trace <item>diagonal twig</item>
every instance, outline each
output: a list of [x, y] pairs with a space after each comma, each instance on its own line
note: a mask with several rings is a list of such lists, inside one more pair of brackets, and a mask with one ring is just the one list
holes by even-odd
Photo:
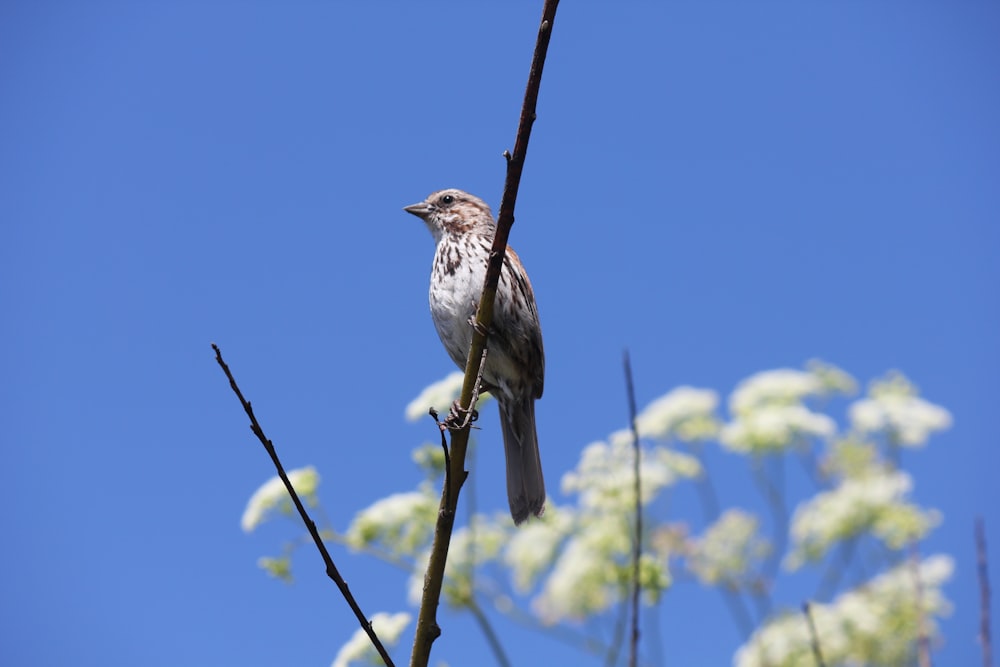
[[251, 423], [251, 428], [254, 434], [262, 444], [270, 457], [298, 512], [305, 524], [326, 566], [326, 573], [335, 583], [387, 667], [395, 667], [387, 651], [375, 633], [367, 617], [362, 611], [336, 566], [314, 522], [310, 517], [287, 476], [271, 440], [266, 437], [254, 413], [250, 402], [245, 399], [229, 367], [223, 360], [220, 348], [212, 342], [212, 348], [215, 352], [215, 359], [225, 374], [233, 391], [238, 398]]
[[[459, 401], [461, 409], [472, 410], [476, 380], [479, 375], [488, 332], [492, 324], [495, 297], [511, 227], [514, 221], [514, 209], [532, 126], [536, 116], [536, 108], [543, 68], [559, 0], [545, 0], [514, 146], [513, 153], [506, 152], [506, 179], [482, 294], [478, 307], [471, 346], [467, 360], [462, 391]], [[469, 435], [469, 423], [464, 428], [452, 432], [450, 473], [447, 479], [448, 488], [443, 490], [426, 574], [410, 663], [412, 667], [427, 667], [432, 643], [441, 633], [436, 616], [460, 490], [467, 476], [464, 466]]]
[[499, 639], [488, 618], [482, 609], [476, 601], [474, 592], [470, 592], [469, 597], [465, 604], [483, 633], [497, 661], [499, 667], [512, 667], [512, 664], [507, 656], [502, 643]]
[[635, 538], [633, 548], [633, 562], [632, 617], [629, 663], [630, 667], [636, 667], [638, 660], [638, 650], [640, 633], [639, 628], [639, 603], [641, 591], [640, 568], [642, 537], [642, 516], [640, 466], [640, 443], [637, 422], [637, 412], [633, 379], [629, 353], [625, 350], [623, 361], [625, 375], [630, 425], [632, 434], [634, 455], [635, 530]]

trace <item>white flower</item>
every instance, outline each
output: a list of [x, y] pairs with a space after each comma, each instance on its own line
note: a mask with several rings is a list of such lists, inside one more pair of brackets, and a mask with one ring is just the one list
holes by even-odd
[[718, 394], [711, 390], [682, 386], [672, 390], [649, 404], [637, 416], [636, 421], [639, 433], [643, 437], [662, 439], [677, 438], [683, 440], [705, 439], [714, 435], [718, 427], [714, 414], [719, 402]]
[[755, 374], [740, 383], [731, 395], [729, 401], [730, 412], [734, 415], [739, 415], [763, 405], [772, 404], [786, 405], [799, 403], [806, 397], [823, 394], [824, 385], [814, 373], [792, 369], [776, 369]]
[[858, 438], [849, 436], [835, 441], [831, 444], [826, 459], [821, 466], [821, 470], [824, 475], [834, 478], [854, 478], [867, 476], [873, 472], [878, 472], [884, 466], [879, 461], [879, 453], [877, 448], [871, 443]]
[[876, 470], [864, 477], [845, 479], [834, 489], [817, 495], [797, 508], [792, 520], [791, 529], [793, 548], [786, 560], [786, 566], [795, 570], [805, 562], [819, 559], [837, 542], [869, 531], [893, 549], [901, 548], [911, 541], [922, 538], [940, 520], [936, 512], [924, 512], [904, 500], [912, 487], [912, 480], [905, 472]]
[[755, 564], [769, 552], [770, 548], [766, 541], [757, 536], [758, 522], [756, 517], [749, 513], [739, 509], [729, 509], [705, 530], [702, 537], [692, 541], [693, 549], [687, 564], [703, 584], [710, 585], [721, 583], [730, 585], [740, 583]]
[[[378, 655], [367, 634], [362, 628], [358, 628], [354, 633], [349, 641], [342, 646], [332, 663], [332, 667], [347, 667], [358, 664], [369, 664], [378, 659]], [[385, 646], [396, 645], [402, 632], [411, 620], [411, 614], [404, 612], [391, 615], [380, 611], [374, 615], [371, 620], [372, 629]]]
[[424, 484], [419, 491], [394, 494], [379, 500], [357, 514], [346, 532], [346, 540], [349, 545], [358, 548], [377, 542], [388, 548], [394, 553], [411, 555], [429, 540], [436, 519], [439, 501], [432, 494], [429, 485]]
[[427, 416], [429, 410], [432, 406], [440, 412], [446, 412], [455, 400], [460, 396], [465, 375], [459, 371], [454, 371], [443, 379], [433, 383], [425, 388], [418, 396], [407, 405], [405, 412], [407, 420], [416, 421]]
[[449, 548], [446, 566], [446, 577], [455, 575], [461, 571], [465, 571], [495, 559], [499, 554], [509, 537], [507, 529], [499, 524], [482, 515], [476, 515], [471, 520], [469, 526], [464, 526], [454, 531]]
[[836, 433], [836, 423], [827, 416], [810, 410], [804, 406], [797, 404], [786, 405], [776, 404], [744, 409], [735, 420], [725, 425], [720, 434], [720, 442], [726, 447], [734, 451], [748, 453], [761, 453], [779, 451], [809, 438], [830, 438]]
[[470, 525], [457, 529], [453, 534], [447, 555], [442, 592], [442, 597], [447, 603], [457, 607], [466, 607], [473, 594], [474, 569], [483, 565], [497, 560], [512, 528], [507, 514], [496, 514], [496, 520], [477, 514], [470, 521]]
[[621, 588], [615, 584], [619, 581], [620, 567], [614, 560], [631, 552], [631, 543], [628, 532], [628, 525], [622, 522], [619, 517], [591, 515], [586, 520], [566, 543], [533, 606], [545, 624], [552, 624], [567, 619], [580, 619], [607, 609], [617, 598]]
[[[464, 380], [464, 373], [456, 370], [444, 378], [428, 386], [412, 401], [408, 404], [405, 410], [405, 416], [408, 421], [417, 421], [428, 416], [429, 409], [433, 407], [440, 413], [442, 418], [447, 414], [455, 400], [461, 396]], [[490, 396], [482, 392], [476, 406], [478, 410]]]
[[[784, 614], [769, 620], [765, 625], [754, 632], [749, 641], [738, 649], [733, 660], [734, 667], [803, 667], [816, 664], [811, 648], [811, 635], [805, 619], [799, 614]], [[827, 658], [826, 642], [829, 635], [824, 623], [824, 658]], [[813, 612], [814, 622], [819, 618], [815, 606]]]
[[412, 460], [422, 469], [433, 477], [443, 474], [445, 465], [445, 455], [441, 444], [426, 443], [412, 450], [411, 456]]
[[[246, 507], [241, 520], [242, 531], [250, 533], [266, 519], [271, 512], [276, 508], [286, 512], [291, 512], [291, 500], [281, 479], [276, 475], [259, 487], [251, 497]], [[313, 503], [320, 478], [314, 467], [307, 467], [288, 471], [287, 475], [293, 487], [302, 500]]]
[[867, 398], [856, 401], [849, 407], [849, 416], [853, 429], [862, 434], [886, 432], [893, 444], [912, 447], [924, 445], [931, 433], [949, 428], [952, 421], [950, 413], [942, 407], [933, 404], [916, 395], [916, 387], [899, 373], [891, 373], [884, 379], [873, 382]]
[[[634, 508], [634, 448], [627, 437], [612, 437], [612, 443], [596, 442], [585, 447], [576, 469], [565, 474], [562, 480], [562, 489], [565, 494], [579, 493], [580, 505], [585, 508], [618, 512]], [[702, 470], [694, 457], [662, 447], [644, 450], [641, 458], [640, 471], [643, 504], [649, 503], [664, 487], [674, 484], [680, 477], [696, 477]]]
[[853, 377], [840, 368], [816, 359], [807, 361], [806, 367], [820, 382], [824, 390], [824, 394], [838, 393], [848, 395], [854, 394], [857, 390], [857, 382]]
[[504, 562], [510, 569], [515, 588], [523, 593], [530, 589], [541, 572], [552, 564], [559, 546], [572, 530], [574, 520], [571, 511], [554, 507], [548, 507], [541, 520], [532, 522], [517, 529], [509, 540], [504, 551]]
[[[942, 585], [950, 578], [954, 566], [950, 557], [937, 555], [918, 563], [906, 561], [866, 583], [839, 596], [829, 604], [811, 604], [810, 613], [826, 664], [885, 667], [910, 663], [914, 645], [920, 636], [935, 633], [934, 618], [950, 613], [950, 605], [941, 592]], [[779, 615], [757, 630], [746, 644], [737, 651], [733, 662], [736, 667], [801, 667], [816, 665], [812, 650], [812, 636], [803, 613]]]

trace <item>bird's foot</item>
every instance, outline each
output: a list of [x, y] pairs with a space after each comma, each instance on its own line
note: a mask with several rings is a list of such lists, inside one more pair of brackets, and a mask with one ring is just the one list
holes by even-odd
[[461, 406], [460, 401], [456, 399], [452, 405], [448, 415], [444, 421], [444, 425], [451, 430], [461, 430], [478, 420], [478, 411], [474, 408], [465, 409]]

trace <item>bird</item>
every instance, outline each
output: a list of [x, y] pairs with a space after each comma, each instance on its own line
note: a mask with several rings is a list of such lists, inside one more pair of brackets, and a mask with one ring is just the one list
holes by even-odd
[[[482, 374], [482, 386], [497, 400], [506, 462], [506, 480], [510, 511], [516, 526], [531, 516], [540, 517], [544, 510], [546, 495], [536, 432], [535, 401], [542, 397], [544, 382], [544, 353], [539, 315], [531, 283], [518, 255], [508, 245], [503, 261], [487, 343], [487, 353]], [[497, 227], [489, 206], [481, 199], [459, 189], [445, 189], [430, 194], [424, 201], [404, 207], [405, 211], [422, 219], [434, 238], [436, 246], [430, 277], [429, 300], [431, 314], [438, 335], [451, 358], [461, 369], [465, 367], [473, 335], [474, 322]]]

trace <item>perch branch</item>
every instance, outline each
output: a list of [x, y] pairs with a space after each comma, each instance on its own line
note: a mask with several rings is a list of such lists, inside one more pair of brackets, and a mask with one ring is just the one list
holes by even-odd
[[[557, 7], [559, 0], [545, 0], [513, 151], [506, 154], [506, 180], [482, 295], [479, 304], [459, 402], [462, 409], [470, 410], [474, 407], [473, 395], [493, 317], [494, 302], [510, 230], [514, 220], [514, 209], [532, 126], [536, 116], [536, 108], [543, 68]], [[436, 616], [460, 490], [466, 478], [465, 461], [469, 435], [468, 423], [463, 429], [452, 432], [450, 466], [447, 488], [443, 490], [424, 586], [410, 662], [411, 667], [427, 667], [432, 643], [441, 633]]]

